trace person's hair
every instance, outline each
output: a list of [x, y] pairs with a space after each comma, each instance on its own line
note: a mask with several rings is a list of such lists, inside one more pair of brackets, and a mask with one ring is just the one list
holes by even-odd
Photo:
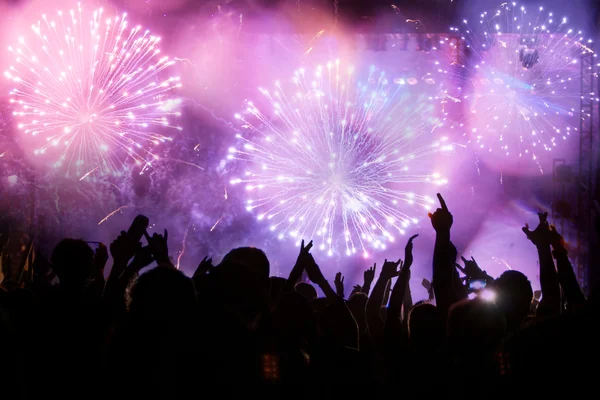
[[265, 253], [260, 249], [252, 247], [240, 247], [232, 250], [226, 254], [221, 263], [222, 264], [235, 264], [244, 266], [251, 269], [261, 278], [268, 279], [270, 274], [270, 263]]
[[506, 326], [504, 317], [496, 305], [492, 302], [478, 297], [472, 300], [463, 300], [453, 304], [448, 315], [447, 326], [447, 335], [450, 347], [454, 354], [459, 356], [466, 355], [473, 358], [477, 355], [489, 355], [499, 346], [506, 330]]
[[357, 303], [366, 305], [367, 299], [368, 301], [368, 296], [366, 293], [360, 292], [355, 292], [349, 297], [348, 302], [350, 304]]
[[294, 289], [296, 293], [300, 294], [306, 301], [311, 302], [317, 298], [318, 296], [316, 289], [310, 284], [305, 282], [301, 282], [297, 284], [296, 284]]
[[139, 314], [143, 318], [165, 318], [176, 317], [182, 313], [186, 313], [192, 309], [195, 303], [195, 291], [191, 280], [181, 272], [171, 267], [156, 267], [140, 276], [131, 290], [131, 298], [130, 311], [135, 314]]
[[445, 336], [444, 321], [439, 309], [432, 304], [427, 302], [420, 302], [411, 308], [408, 315], [408, 327], [409, 337], [414, 346], [418, 349], [429, 347], [433, 348], [442, 344]]
[[533, 292], [531, 284], [526, 276], [521, 272], [513, 270], [509, 270], [504, 272], [501, 276], [494, 281], [493, 288], [496, 294], [496, 303], [507, 319], [507, 323], [512, 324], [520, 324], [526, 318], [530, 311], [530, 307], [533, 297]]
[[52, 253], [50, 260], [53, 270], [59, 278], [62, 285], [80, 285], [84, 284], [87, 278], [91, 276], [94, 257], [94, 253], [90, 246], [85, 241], [76, 239], [63, 239], [57, 244]]
[[366, 305], [368, 300], [368, 296], [364, 293], [360, 292], [354, 292], [350, 297], [347, 302], [348, 307], [354, 317], [360, 328], [366, 328], [366, 321], [365, 317], [366, 311]]

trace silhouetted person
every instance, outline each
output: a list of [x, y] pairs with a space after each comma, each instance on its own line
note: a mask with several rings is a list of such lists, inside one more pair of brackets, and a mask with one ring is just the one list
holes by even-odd
[[508, 332], [513, 332], [520, 327], [530, 313], [530, 307], [533, 297], [533, 291], [530, 283], [528, 279], [523, 273], [514, 270], [510, 270], [504, 272], [501, 276], [494, 281], [493, 288], [496, 294], [496, 304], [505, 317]]
[[301, 282], [297, 284], [296, 284], [294, 288], [295, 291], [303, 297], [306, 301], [311, 302], [315, 300], [318, 296], [316, 289], [310, 284], [305, 282]]

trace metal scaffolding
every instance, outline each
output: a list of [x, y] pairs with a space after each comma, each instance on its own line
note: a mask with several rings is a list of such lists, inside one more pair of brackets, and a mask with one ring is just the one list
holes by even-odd
[[594, 135], [597, 131], [599, 115], [597, 113], [598, 106], [596, 89], [597, 67], [595, 53], [590, 49], [582, 54], [580, 63], [581, 73], [580, 77], [581, 87], [580, 112], [580, 125], [579, 129], [580, 139], [578, 175], [579, 175], [577, 195], [578, 195], [577, 216], [578, 234], [576, 256], [576, 270], [577, 278], [584, 292], [588, 292], [588, 276], [591, 263], [590, 246], [594, 238], [593, 215], [593, 199], [596, 152], [594, 150], [597, 145]]

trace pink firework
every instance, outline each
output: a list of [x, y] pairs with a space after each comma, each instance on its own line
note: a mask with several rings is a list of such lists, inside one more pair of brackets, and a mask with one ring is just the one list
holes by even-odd
[[42, 14], [41, 20], [31, 26], [31, 35], [19, 37], [19, 45], [8, 48], [16, 62], [5, 72], [5, 76], [16, 84], [10, 93], [19, 130], [25, 134], [22, 141], [35, 154], [70, 176], [81, 177], [93, 169], [106, 173], [118, 174], [131, 161], [140, 164], [148, 163], [158, 158], [153, 148], [169, 140], [169, 128], [182, 130], [171, 121], [180, 115], [179, 108], [181, 100], [173, 96], [173, 90], [181, 86], [180, 78], [164, 76], [166, 70], [175, 63], [159, 53], [158, 45], [161, 39], [138, 26], [129, 29], [125, 14], [111, 18], [104, 16], [103, 9], [96, 9], [88, 17], [79, 3], [76, 9], [66, 12], [58, 11], [54, 18]]

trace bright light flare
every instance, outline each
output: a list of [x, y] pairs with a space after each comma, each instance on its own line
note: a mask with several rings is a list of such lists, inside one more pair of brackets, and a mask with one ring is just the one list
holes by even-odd
[[235, 135], [239, 143], [229, 149], [228, 160], [242, 160], [243, 172], [230, 180], [231, 185], [242, 185], [247, 195], [246, 207], [280, 239], [290, 239], [298, 246], [301, 239], [314, 239], [315, 247], [331, 256], [337, 254], [370, 256], [371, 250], [384, 249], [407, 231], [411, 232], [434, 203], [433, 197], [416, 194], [426, 186], [432, 194], [448, 181], [443, 176], [431, 170], [435, 152], [452, 152], [452, 146], [445, 137], [435, 137], [440, 121], [433, 118], [433, 105], [426, 93], [412, 91], [408, 86], [396, 85], [373, 66], [361, 79], [360, 72], [337, 61], [311, 71], [303, 69], [296, 71], [290, 82], [276, 82], [273, 89], [259, 88], [263, 98], [258, 102], [247, 101], [245, 112], [234, 116], [248, 132]]
[[180, 78], [164, 76], [165, 71], [175, 63], [161, 53], [158, 47], [160, 38], [139, 27], [129, 28], [125, 13], [108, 19], [101, 8], [87, 13], [79, 4], [76, 9], [45, 16], [32, 25], [30, 34], [19, 38], [17, 45], [8, 48], [15, 61], [3, 74], [16, 85], [11, 91], [11, 102], [15, 108], [14, 114], [19, 120], [18, 129], [27, 136], [27, 146], [33, 147], [32, 154], [49, 156], [54, 167], [65, 169], [68, 176], [72, 173], [79, 178], [96, 164], [104, 172], [118, 173], [128, 160], [143, 164], [158, 158], [153, 149], [158, 145], [171, 140], [167, 134], [168, 128], [178, 128], [173, 121], [179, 114], [180, 100], [172, 98], [173, 89], [181, 87]]

